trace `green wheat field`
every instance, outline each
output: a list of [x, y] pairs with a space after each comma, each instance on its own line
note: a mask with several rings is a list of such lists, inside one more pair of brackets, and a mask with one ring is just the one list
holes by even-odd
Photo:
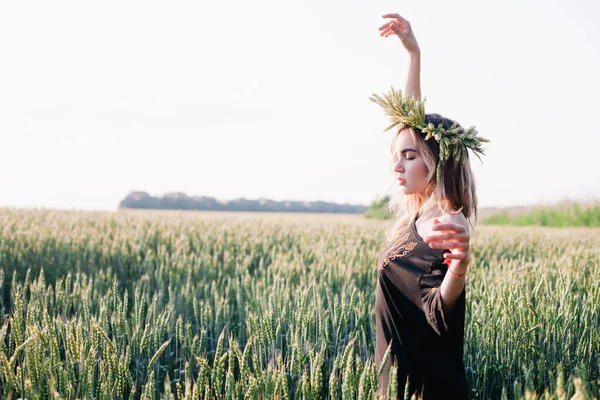
[[[378, 372], [374, 362], [375, 332], [374, 310], [377, 255], [391, 221], [369, 220], [360, 215], [271, 214], [158, 211], [91, 212], [0, 209], [0, 281], [2, 286], [0, 325], [0, 393], [2, 398], [121, 399], [374, 399]], [[594, 399], [600, 395], [600, 228], [478, 226], [471, 236], [473, 259], [467, 278], [467, 311], [464, 360], [473, 399]], [[401, 399], [404, 393], [388, 393]]]

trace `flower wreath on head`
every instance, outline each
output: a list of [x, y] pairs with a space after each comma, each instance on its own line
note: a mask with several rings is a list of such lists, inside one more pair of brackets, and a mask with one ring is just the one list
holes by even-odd
[[439, 144], [440, 150], [436, 173], [437, 182], [440, 182], [442, 166], [451, 156], [461, 162], [465, 163], [467, 156], [467, 148], [471, 149], [476, 156], [481, 160], [479, 154], [484, 155], [484, 151], [480, 145], [490, 141], [478, 135], [478, 131], [472, 126], [466, 130], [455, 122], [447, 131], [441, 123], [436, 127], [432, 122], [425, 126], [425, 115], [424, 104], [426, 99], [419, 101], [414, 99], [391, 87], [390, 92], [383, 94], [383, 98], [377, 94], [373, 94], [370, 100], [381, 106], [386, 114], [391, 117], [392, 124], [386, 128], [384, 133], [399, 124], [417, 129], [427, 134], [424, 139], [428, 140], [433, 137]]

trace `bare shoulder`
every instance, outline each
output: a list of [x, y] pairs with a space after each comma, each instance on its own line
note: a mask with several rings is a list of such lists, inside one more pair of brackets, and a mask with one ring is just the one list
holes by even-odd
[[469, 231], [469, 224], [467, 219], [462, 212], [457, 212], [459, 213], [445, 213], [439, 217], [438, 218], [439, 221], [443, 223], [451, 223], [458, 224], [464, 227], [466, 232], [468, 233]]
[[451, 223], [458, 224], [464, 227], [465, 231], [469, 234], [469, 224], [467, 219], [461, 212], [455, 213], [447, 213], [441, 212], [437, 215], [428, 217], [417, 222], [417, 231], [421, 237], [426, 238], [424, 237], [441, 233], [438, 231], [432, 231], [434, 219], [436, 219], [442, 223]]

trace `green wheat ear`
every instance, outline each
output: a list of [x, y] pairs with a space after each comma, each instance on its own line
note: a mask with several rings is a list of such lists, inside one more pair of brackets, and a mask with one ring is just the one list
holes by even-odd
[[400, 124], [421, 129], [424, 126], [425, 116], [424, 104], [426, 100], [420, 101], [414, 99], [410, 96], [403, 95], [401, 91], [393, 88], [392, 86], [389, 92], [383, 94], [383, 97], [374, 93], [369, 99], [383, 108], [385, 114], [391, 118], [392, 124], [383, 131], [387, 131]]
[[384, 129], [384, 133], [398, 125], [408, 126], [419, 130], [426, 135], [425, 140], [433, 138], [439, 143], [440, 149], [439, 160], [436, 172], [436, 176], [439, 182], [441, 175], [441, 170], [444, 163], [452, 157], [462, 163], [467, 161], [467, 148], [471, 149], [478, 158], [485, 153], [481, 145], [490, 141], [478, 135], [477, 130], [472, 125], [467, 131], [455, 122], [447, 131], [441, 123], [437, 126], [431, 123], [425, 125], [425, 115], [424, 104], [426, 99], [419, 101], [414, 99], [410, 96], [405, 95], [399, 90], [395, 90], [392, 86], [389, 92], [385, 93], [381, 96], [373, 93], [370, 100], [379, 105], [390, 118], [392, 123]]

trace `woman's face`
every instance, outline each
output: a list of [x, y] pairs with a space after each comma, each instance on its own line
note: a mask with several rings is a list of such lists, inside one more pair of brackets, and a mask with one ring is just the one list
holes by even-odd
[[394, 170], [398, 183], [403, 189], [405, 194], [409, 194], [424, 193], [428, 185], [427, 179], [428, 169], [420, 154], [418, 153], [415, 141], [410, 131], [405, 130], [397, 135], [393, 156], [394, 164]]

